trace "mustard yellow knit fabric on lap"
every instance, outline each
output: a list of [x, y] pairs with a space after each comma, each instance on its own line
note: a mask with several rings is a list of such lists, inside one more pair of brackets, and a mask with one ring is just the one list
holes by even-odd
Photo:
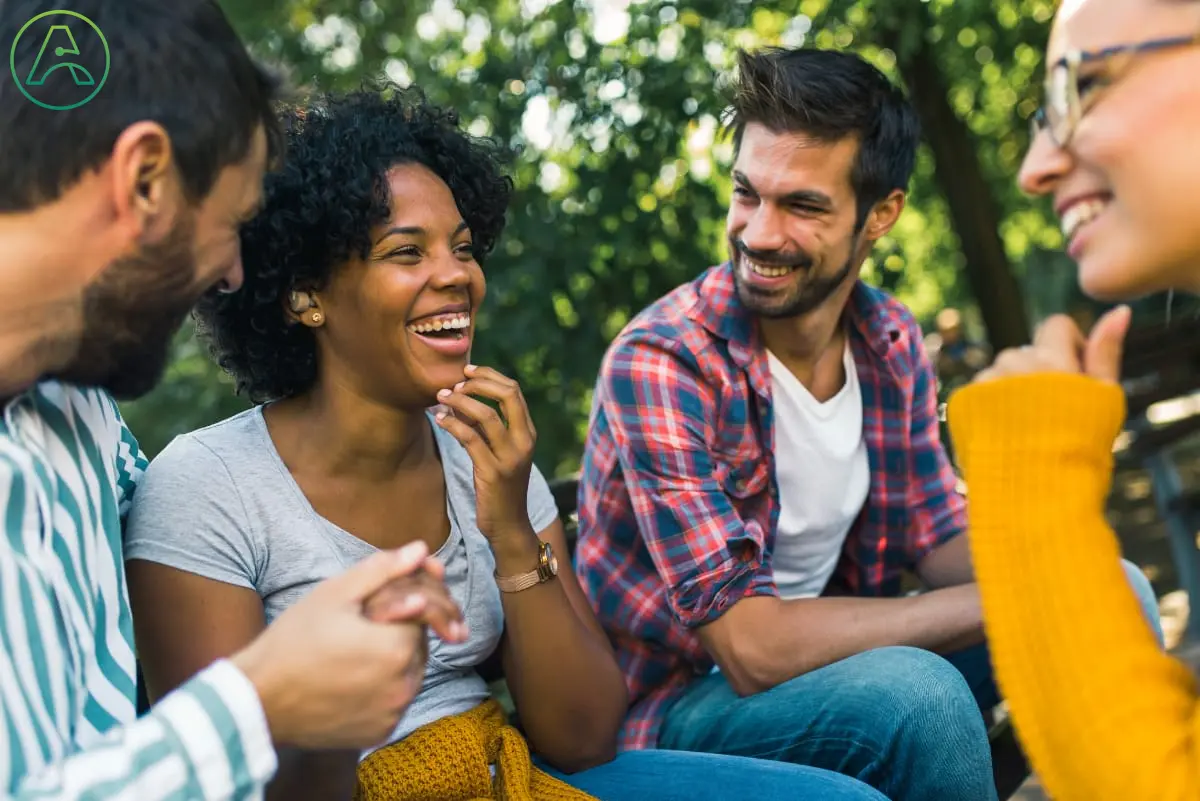
[[[537, 769], [532, 763], [528, 747], [520, 733], [507, 722], [503, 709], [494, 699], [468, 712], [438, 720], [419, 729], [400, 741], [374, 752], [359, 764], [355, 801], [595, 801], [593, 797]], [[497, 767], [494, 781], [489, 768], [493, 763]]]

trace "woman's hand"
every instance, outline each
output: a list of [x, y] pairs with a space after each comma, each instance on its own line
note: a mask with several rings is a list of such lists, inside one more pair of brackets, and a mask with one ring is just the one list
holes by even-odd
[[[536, 433], [518, 383], [490, 368], [468, 365], [464, 370], [466, 379], [453, 388], [440, 391], [437, 400], [454, 413], [438, 412], [437, 422], [464, 446], [473, 461], [478, 527], [494, 546], [515, 539], [537, 542], [531, 536], [527, 499]], [[490, 399], [499, 402], [501, 413], [472, 396]]]
[[1032, 345], [1001, 352], [990, 367], [980, 372], [975, 379], [976, 383], [1022, 374], [1053, 372], [1083, 374], [1099, 380], [1114, 383], [1119, 382], [1124, 338], [1130, 324], [1130, 309], [1124, 305], [1103, 314], [1086, 339], [1071, 318], [1065, 315], [1056, 315], [1047, 319], [1038, 330]]
[[371, 620], [377, 622], [417, 622], [429, 627], [442, 640], [453, 643], [465, 642], [469, 634], [460, 609], [449, 593], [444, 581], [444, 566], [435, 558], [429, 555], [417, 571], [393, 579], [366, 599], [364, 603], [364, 614]]

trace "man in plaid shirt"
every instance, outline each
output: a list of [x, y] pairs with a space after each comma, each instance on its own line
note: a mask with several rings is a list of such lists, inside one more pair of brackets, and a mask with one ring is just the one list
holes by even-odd
[[[888, 233], [902, 211], [919, 137], [914, 110], [880, 72], [854, 55], [804, 48], [741, 55], [731, 121], [737, 150], [727, 228], [731, 258], [648, 308], [619, 335], [604, 360], [596, 392], [580, 487], [577, 568], [585, 589], [616, 646], [633, 704], [622, 735], [622, 748], [656, 747], [754, 756], [820, 766], [857, 776], [897, 801], [995, 799], [988, 739], [979, 709], [997, 703], [966, 540], [965, 504], [939, 439], [936, 384], [918, 325], [904, 305], [857, 280], [872, 244]], [[1125, 564], [1149, 617], [1157, 624], [1156, 598], [1144, 574]], [[913, 572], [927, 591], [899, 598], [904, 571]]]
[[[622, 735], [623, 748], [656, 747], [738, 754], [818, 765], [858, 776], [894, 799], [994, 799], [988, 735], [978, 706], [996, 703], [965, 536], [965, 505], [939, 440], [935, 381], [916, 321], [902, 304], [857, 279], [874, 242], [888, 233], [902, 211], [919, 137], [915, 111], [880, 72], [852, 54], [803, 49], [741, 54], [731, 121], [737, 150], [727, 228], [731, 260], [672, 292], [636, 318], [611, 345], [598, 380], [580, 487], [578, 573], [617, 649], [634, 704]], [[914, 571], [929, 591], [898, 598], [904, 570]]]

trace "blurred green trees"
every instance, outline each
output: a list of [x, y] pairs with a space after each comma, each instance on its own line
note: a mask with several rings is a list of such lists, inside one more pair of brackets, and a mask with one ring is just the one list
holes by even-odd
[[[1074, 270], [1057, 252], [1061, 238], [1042, 205], [1022, 197], [1013, 184], [1039, 93], [1041, 59], [1053, 0], [794, 0], [770, 3], [741, 0], [432, 0], [221, 0], [231, 18], [259, 54], [289, 66], [294, 82], [308, 88], [347, 89], [374, 75], [422, 86], [433, 100], [457, 107], [473, 133], [496, 135], [523, 148], [514, 172], [518, 189], [506, 235], [488, 267], [489, 291], [474, 357], [520, 379], [540, 432], [538, 463], [547, 474], [570, 472], [577, 463], [595, 372], [608, 341], [646, 304], [724, 258], [723, 227], [732, 147], [719, 136], [722, 81], [731, 67], [734, 48], [776, 44], [853, 48], [909, 86], [926, 133], [907, 212], [867, 265], [866, 279], [897, 293], [925, 321], [945, 305], [959, 305], [996, 347], [1018, 344], [1026, 339], [1030, 320], [1067, 303]], [[166, 383], [152, 395], [126, 408], [132, 425], [152, 454], [177, 433], [206, 424], [244, 407], [185, 331]]]

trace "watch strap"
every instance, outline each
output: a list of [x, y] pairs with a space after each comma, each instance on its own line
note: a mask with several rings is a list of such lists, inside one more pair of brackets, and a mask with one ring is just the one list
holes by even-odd
[[513, 593], [525, 590], [549, 580], [555, 575], [548, 563], [550, 550], [547, 543], [541, 542], [539, 548], [537, 566], [531, 571], [513, 576], [502, 577], [496, 574], [495, 579], [497, 586], [502, 592]]
[[527, 573], [509, 577], [496, 576], [496, 583], [501, 592], [514, 593], [522, 591], [541, 583], [544, 581], [540, 570], [535, 570]]

